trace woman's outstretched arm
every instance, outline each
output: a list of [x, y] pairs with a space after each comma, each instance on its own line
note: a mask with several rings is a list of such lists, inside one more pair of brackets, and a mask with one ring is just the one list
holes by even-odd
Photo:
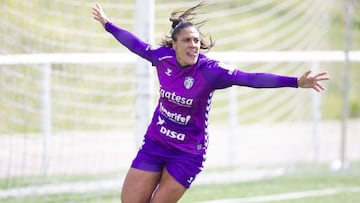
[[103, 27], [110, 33], [123, 45], [129, 49], [129, 50], [138, 55], [149, 61], [153, 62], [153, 53], [149, 49], [150, 45], [140, 39], [132, 33], [115, 25], [110, 21], [101, 7], [100, 4], [96, 3], [94, 7], [92, 9], [93, 18], [102, 24]]

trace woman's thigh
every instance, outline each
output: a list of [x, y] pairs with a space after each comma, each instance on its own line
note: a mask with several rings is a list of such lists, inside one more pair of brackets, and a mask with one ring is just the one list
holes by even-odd
[[161, 176], [161, 172], [151, 172], [137, 169], [133, 168], [130, 168], [124, 182], [121, 194], [121, 197], [122, 203], [149, 203], [153, 193], [159, 182]]
[[164, 168], [161, 177], [159, 184], [159, 186], [155, 192], [153, 196], [152, 203], [176, 203], [182, 197], [186, 190], [186, 188], [173, 178], [169, 173], [166, 168]]

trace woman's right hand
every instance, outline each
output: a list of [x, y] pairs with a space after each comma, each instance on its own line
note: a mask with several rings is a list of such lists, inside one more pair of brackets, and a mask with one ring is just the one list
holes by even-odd
[[105, 23], [109, 21], [107, 17], [104, 12], [99, 3], [96, 3], [94, 7], [92, 8], [93, 18], [98, 21], [105, 27]]
[[298, 77], [298, 87], [303, 88], [311, 88], [318, 92], [319, 92], [326, 89], [318, 82], [325, 80], [329, 80], [330, 78], [326, 76], [327, 74], [327, 72], [322, 72], [318, 73], [314, 76], [310, 76], [311, 72], [311, 70], [307, 70], [299, 79]]

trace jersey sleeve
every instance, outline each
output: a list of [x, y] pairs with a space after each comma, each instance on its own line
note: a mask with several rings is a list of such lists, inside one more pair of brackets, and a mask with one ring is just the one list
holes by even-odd
[[214, 89], [221, 89], [229, 87], [234, 85], [251, 87], [256, 88], [271, 88], [290, 87], [297, 88], [298, 86], [297, 81], [297, 77], [291, 77], [268, 73], [254, 73], [244, 72], [240, 70], [232, 68], [224, 64], [214, 61], [212, 61], [210, 66], [211, 71], [209, 71], [209, 76], [206, 78], [209, 78], [212, 85]]
[[136, 36], [130, 32], [115, 25], [110, 22], [106, 22], [105, 27], [106, 31], [107, 31], [113, 35], [116, 39], [118, 41], [132, 52], [147, 60], [151, 62], [154, 67], [157, 63], [157, 59], [159, 58], [160, 53], [159, 48], [160, 50], [160, 47], [156, 47], [149, 44], [143, 41]]

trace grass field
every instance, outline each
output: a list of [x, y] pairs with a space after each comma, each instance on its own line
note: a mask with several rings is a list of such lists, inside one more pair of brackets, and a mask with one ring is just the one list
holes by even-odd
[[[231, 199], [233, 199], [226, 202], [269, 202], [271, 198], [275, 199], [278, 197], [283, 200], [275, 200], [270, 202], [293, 202], [299, 203], [308, 202], [317, 203], [324, 202], [329, 203], [360, 202], [360, 169], [359, 164], [355, 164], [348, 170], [334, 172], [329, 170], [326, 166], [317, 167], [309, 166], [303, 166], [288, 174], [277, 178], [234, 184], [211, 185], [205, 186], [196, 186], [187, 192], [181, 202], [199, 202], [213, 200], [218, 200], [213, 202], [224, 202], [219, 200]], [[314, 196], [310, 197], [303, 195], [297, 195], [300, 197], [293, 199], [284, 194], [304, 192], [305, 191], [314, 191]], [[336, 194], [321, 195], [321, 191], [326, 189], [344, 189], [344, 191]], [[357, 192], [350, 192], [351, 188], [357, 188]], [[316, 195], [317, 191], [320, 195]]]
[[[190, 203], [201, 202], [205, 203], [256, 202], [268, 202], [279, 203], [288, 202], [303, 203], [307, 202], [316, 203], [353, 203], [360, 202], [360, 163], [352, 163], [349, 169], [338, 171], [334, 171], [330, 170], [328, 165], [308, 165], [298, 166], [288, 171], [285, 175], [277, 177], [253, 181], [241, 182], [230, 184], [212, 184], [210, 185], [196, 184], [184, 195], [180, 202], [183, 203]], [[95, 203], [99, 202], [106, 203], [111, 203], [120, 202], [119, 196], [120, 194], [120, 189], [115, 191], [96, 193], [71, 194], [43, 196], [6, 199], [0, 199], [0, 202], [13, 203], [48, 202], [46, 203], [57, 202], [80, 202]]]

